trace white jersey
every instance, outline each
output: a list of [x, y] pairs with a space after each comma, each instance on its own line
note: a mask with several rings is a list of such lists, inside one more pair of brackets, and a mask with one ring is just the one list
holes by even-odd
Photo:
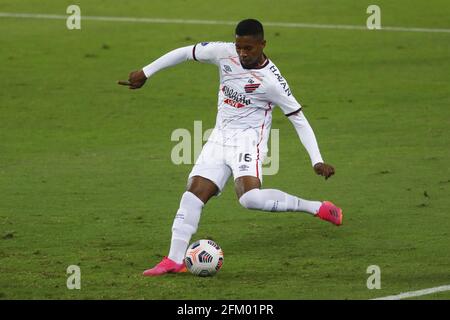
[[211, 63], [219, 66], [220, 82], [218, 97], [218, 111], [215, 128], [210, 138], [211, 141], [219, 142], [225, 145], [232, 145], [236, 143], [242, 143], [242, 137], [250, 138], [257, 143], [262, 153], [266, 153], [271, 124], [273, 107], [278, 105], [286, 116], [300, 112], [301, 107], [293, 95], [286, 81], [274, 63], [268, 59], [260, 69], [245, 69], [241, 64], [234, 43], [216, 42], [204, 42], [194, 46], [192, 52], [193, 59], [202, 62]]
[[208, 141], [215, 144], [219, 144], [226, 148], [230, 147], [238, 156], [242, 153], [241, 149], [246, 149], [250, 152], [256, 153], [257, 159], [262, 159], [267, 152], [267, 143], [271, 126], [272, 112], [274, 106], [278, 105], [294, 126], [301, 141], [308, 152], [313, 165], [323, 161], [314, 133], [306, 118], [302, 112], [301, 107], [294, 97], [287, 83], [274, 63], [268, 59], [260, 69], [246, 69], [242, 67], [236, 51], [234, 43], [214, 42], [208, 43], [204, 42], [196, 45], [187, 46], [170, 51], [142, 69], [147, 78], [161, 70], [189, 60], [195, 60], [218, 65], [220, 74], [220, 83], [218, 97], [218, 112], [215, 127]]

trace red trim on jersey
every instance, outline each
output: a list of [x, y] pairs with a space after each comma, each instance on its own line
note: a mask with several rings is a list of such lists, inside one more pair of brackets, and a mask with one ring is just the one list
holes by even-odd
[[260, 81], [262, 82], [264, 80], [260, 77], [259, 77], [257, 73], [253, 71], [249, 72], [251, 73], [253, 77], [254, 77]]
[[256, 175], [259, 180], [259, 176], [258, 163], [258, 159], [256, 162]]
[[258, 179], [259, 177], [258, 163], [259, 159], [259, 146], [263, 138], [263, 134], [266, 118], [267, 114], [269, 110], [266, 110], [265, 113], [264, 121], [261, 127], [260, 140], [257, 145], [257, 151], [256, 168], [256, 173]]
[[234, 57], [230, 57], [227, 59], [230, 59], [235, 65], [240, 66], [240, 63], [234, 60]]

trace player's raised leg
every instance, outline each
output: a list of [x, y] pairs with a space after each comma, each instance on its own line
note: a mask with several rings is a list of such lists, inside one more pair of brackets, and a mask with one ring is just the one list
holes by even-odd
[[189, 179], [187, 191], [183, 195], [180, 202], [180, 206], [176, 214], [172, 228], [172, 234], [170, 250], [168, 257], [164, 257], [162, 261], [153, 268], [143, 272], [144, 276], [156, 276], [171, 273], [185, 272], [186, 270], [183, 260], [187, 248], [192, 235], [197, 231], [202, 209], [209, 199], [218, 192], [218, 187], [211, 181], [200, 176], [195, 176]]
[[249, 209], [268, 211], [284, 212], [289, 211], [302, 212], [306, 212], [318, 217], [323, 220], [328, 221], [338, 226], [342, 224], [342, 210], [329, 201], [322, 202], [306, 200], [275, 189], [260, 189], [261, 185], [259, 178], [252, 176], [242, 176], [235, 179], [235, 185], [236, 193], [242, 206]]

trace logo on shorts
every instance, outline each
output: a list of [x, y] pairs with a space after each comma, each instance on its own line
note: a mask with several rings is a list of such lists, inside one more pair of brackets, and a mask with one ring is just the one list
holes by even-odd
[[249, 167], [249, 166], [244, 164], [240, 166], [239, 165], [239, 170], [242, 171], [248, 171]]
[[202, 41], [201, 46], [206, 46], [209, 42], [203, 42]]
[[[222, 143], [229, 143], [241, 146], [238, 150], [243, 152], [233, 152], [230, 156], [234, 170], [243, 174], [249, 174], [249, 172], [238, 170], [251, 170], [263, 175], [274, 175], [278, 173], [279, 169], [279, 156], [280, 152], [279, 139], [279, 129], [271, 129], [269, 142], [267, 148], [271, 152], [265, 152], [258, 158], [256, 153], [252, 152], [256, 148], [254, 139], [249, 135], [250, 139], [241, 139], [239, 133], [235, 136], [224, 134], [212, 134], [213, 128], [204, 129], [201, 121], [193, 121], [193, 128], [177, 128], [170, 134], [170, 139], [174, 144], [170, 153], [170, 159], [174, 165], [190, 165], [194, 163], [198, 163], [207, 167], [210, 163], [216, 165], [218, 157], [223, 158], [227, 149], [221, 148], [213, 149], [218, 154], [213, 156], [211, 152], [203, 152], [204, 142], [211, 139], [210, 146], [217, 142]], [[178, 215], [177, 221], [182, 221], [183, 217]], [[250, 167], [245, 167], [238, 168], [244, 164]], [[260, 169], [262, 163], [262, 173]], [[257, 163], [258, 167], [254, 167]]]

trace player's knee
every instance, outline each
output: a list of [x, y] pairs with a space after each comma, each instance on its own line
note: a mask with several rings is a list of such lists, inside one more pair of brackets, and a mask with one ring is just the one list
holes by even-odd
[[262, 210], [262, 209], [264, 205], [264, 200], [259, 189], [253, 189], [249, 191], [248, 191], [241, 196], [239, 200], [240, 204], [245, 208], [249, 209]]
[[208, 200], [218, 193], [218, 188], [211, 180], [198, 176], [194, 176], [188, 180], [187, 191], [193, 194], [205, 204], [209, 201]]

